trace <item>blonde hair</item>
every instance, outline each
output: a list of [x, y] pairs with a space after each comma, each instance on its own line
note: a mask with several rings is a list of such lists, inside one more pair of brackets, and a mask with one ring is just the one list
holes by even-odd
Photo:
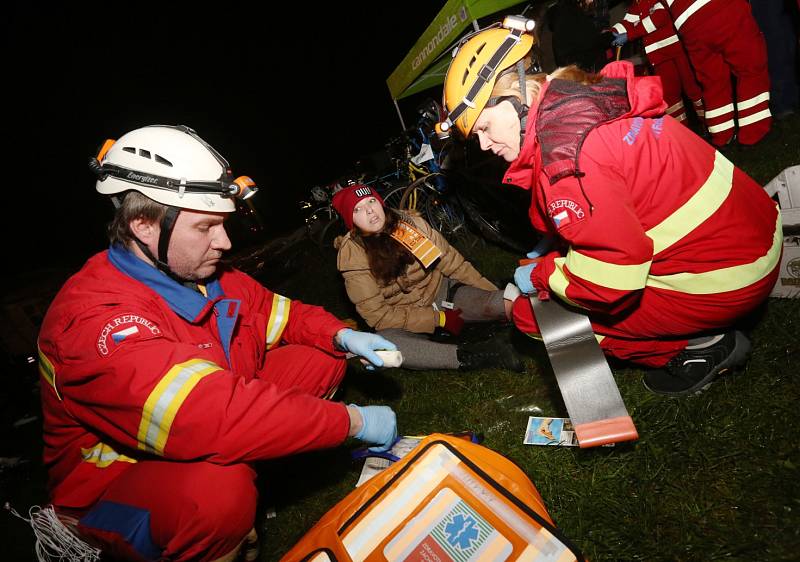
[[[561, 67], [549, 74], [544, 73], [530, 74], [525, 75], [526, 92], [531, 95], [531, 104], [539, 100], [542, 84], [551, 79], [562, 79], [580, 83], [584, 85], [594, 84], [603, 79], [601, 75], [587, 72], [574, 65]], [[524, 104], [528, 101], [522, 99], [519, 82], [519, 74], [514, 70], [510, 70], [498, 77], [491, 94], [491, 98], [514, 96]], [[525, 67], [529, 66], [530, 62], [526, 56]]]

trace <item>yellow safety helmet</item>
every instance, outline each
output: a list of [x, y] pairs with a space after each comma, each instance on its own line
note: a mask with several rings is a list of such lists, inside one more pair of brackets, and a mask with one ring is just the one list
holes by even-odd
[[455, 50], [444, 81], [443, 104], [448, 114], [445, 120], [437, 124], [436, 129], [440, 137], [446, 138], [454, 125], [467, 137], [470, 133], [476, 120], [490, 99], [491, 92], [498, 76], [502, 71], [521, 61], [530, 50], [535, 41], [531, 33], [535, 25], [534, 21], [520, 16], [507, 16], [500, 27], [488, 28], [470, 36]]

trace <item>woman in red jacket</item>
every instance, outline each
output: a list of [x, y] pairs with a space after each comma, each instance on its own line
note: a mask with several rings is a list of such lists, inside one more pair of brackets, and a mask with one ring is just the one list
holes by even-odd
[[[612, 63], [595, 76], [572, 66], [548, 74], [527, 75], [527, 54], [533, 42], [524, 21], [512, 22], [511, 29], [494, 28], [481, 31], [460, 46], [445, 80], [444, 102], [449, 113], [440, 130], [458, 129], [464, 136], [476, 135], [483, 150], [490, 150], [511, 164], [503, 180], [532, 191], [530, 218], [534, 227], [554, 244], [543, 243], [531, 254], [541, 254], [541, 261], [518, 268], [514, 278], [523, 293], [537, 293], [540, 299], [556, 298], [587, 313], [606, 354], [656, 368], [645, 375], [645, 385], [654, 392], [677, 395], [701, 391], [721, 373], [745, 362], [750, 346], [748, 339], [730, 326], [761, 303], [774, 285], [781, 256], [782, 236], [779, 212], [760, 186], [692, 132], [664, 113], [666, 108], [657, 77], [634, 78], [630, 62]], [[526, 333], [539, 333], [527, 299], [517, 299], [514, 309], [515, 324]]]

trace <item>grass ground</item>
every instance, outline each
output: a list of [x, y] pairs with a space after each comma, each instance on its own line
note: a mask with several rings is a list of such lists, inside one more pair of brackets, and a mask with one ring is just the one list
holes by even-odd
[[[400, 431], [409, 435], [472, 429], [485, 435], [484, 444], [516, 462], [537, 486], [557, 526], [594, 561], [655, 560], [797, 561], [800, 550], [800, 466], [797, 375], [800, 362], [800, 300], [770, 300], [750, 322], [754, 352], [745, 370], [724, 378], [700, 396], [682, 399], [667, 398], [648, 393], [641, 384], [643, 370], [617, 365], [613, 366], [620, 390], [641, 435], [637, 442], [593, 450], [522, 445], [527, 418], [532, 410], [555, 416], [567, 415], [541, 345], [521, 339], [518, 344], [527, 357], [524, 375], [493, 369], [470, 373], [391, 370], [372, 374], [353, 364], [337, 399], [349, 402], [391, 405], [397, 413]], [[262, 541], [261, 561], [277, 560], [327, 511], [354, 488], [361, 466], [349, 462], [348, 447], [261, 464], [262, 508], [257, 522]], [[0, 498], [21, 510], [46, 502], [43, 469], [39, 463], [41, 426], [36, 422], [14, 427], [13, 422], [36, 410], [35, 373], [22, 365], [5, 381], [0, 419], [1, 457], [21, 457], [29, 462], [9, 468], [0, 467]], [[339, 316], [355, 318], [330, 255], [320, 255], [312, 244], [301, 244], [282, 264], [266, 264], [259, 276], [262, 282], [284, 295], [325, 306]], [[776, 124], [777, 134], [755, 150], [731, 149], [727, 155], [763, 185], [788, 165], [800, 163], [800, 117]], [[505, 278], [512, 272], [518, 257], [473, 239], [461, 241], [464, 253], [491, 278]], [[24, 524], [0, 513], [0, 540], [5, 545], [0, 560], [34, 560], [31, 533]], [[274, 506], [278, 516], [266, 519], [265, 507]]]
[[[646, 391], [641, 382], [643, 371], [632, 366], [613, 366], [623, 398], [639, 429], [639, 441], [594, 451], [522, 445], [528, 414], [537, 409], [545, 415], [567, 415], [541, 345], [519, 341], [527, 356], [524, 375], [494, 369], [473, 373], [391, 370], [371, 375], [352, 365], [340, 401], [391, 405], [396, 410], [401, 433], [421, 434], [469, 429], [485, 434], [485, 444], [516, 462], [536, 485], [557, 525], [594, 561], [647, 560], [797, 560], [800, 549], [800, 426], [796, 408], [800, 394], [796, 378], [800, 361], [800, 300], [769, 300], [758, 314], [748, 319], [754, 350], [746, 369], [719, 381], [699, 397], [677, 399], [658, 396]], [[313, 523], [354, 487], [361, 467], [350, 463], [345, 450], [334, 450], [288, 459], [267, 468], [265, 494], [277, 510], [277, 518], [262, 520], [262, 560], [278, 559]], [[732, 148], [725, 154], [763, 185], [789, 165], [800, 163], [800, 118], [776, 124], [776, 135], [755, 149]], [[305, 275], [279, 283], [288, 294], [322, 304], [340, 315], [354, 317], [329, 258], [323, 260], [312, 279]], [[473, 240], [461, 249], [491, 278], [508, 277], [518, 257]]]

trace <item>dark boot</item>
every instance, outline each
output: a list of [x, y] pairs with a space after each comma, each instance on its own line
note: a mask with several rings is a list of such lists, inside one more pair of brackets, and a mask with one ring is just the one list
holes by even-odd
[[493, 368], [510, 370], [516, 372], [524, 372], [524, 366], [519, 356], [510, 343], [502, 338], [498, 337], [490, 340], [477, 343], [461, 344], [457, 350], [457, 357], [462, 371]]
[[647, 388], [655, 393], [675, 396], [679, 395], [698, 394], [704, 390], [721, 374], [744, 364], [750, 352], [751, 344], [745, 335], [738, 331], [731, 331], [726, 333], [719, 339], [708, 345], [690, 345], [675, 357], [663, 368], [647, 372], [643, 381]]

